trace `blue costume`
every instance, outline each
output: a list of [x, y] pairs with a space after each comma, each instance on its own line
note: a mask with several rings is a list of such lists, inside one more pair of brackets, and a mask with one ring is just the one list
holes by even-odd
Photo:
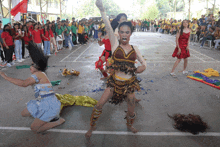
[[[27, 104], [27, 108], [31, 115], [35, 118], [37, 118], [43, 121], [48, 122], [49, 122], [55, 118], [58, 117], [61, 109], [61, 104], [60, 102], [55, 95], [54, 91], [51, 84], [49, 83], [47, 84], [36, 84], [34, 88], [35, 92], [35, 100], [30, 100]], [[36, 75], [31, 75], [31, 77], [35, 79], [36, 83], [39, 83], [39, 81]]]

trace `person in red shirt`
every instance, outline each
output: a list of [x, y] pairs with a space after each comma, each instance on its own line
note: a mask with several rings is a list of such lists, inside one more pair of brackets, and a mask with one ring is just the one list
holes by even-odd
[[55, 31], [55, 29], [52, 24], [53, 23], [49, 23], [49, 29], [51, 37], [50, 42], [52, 45], [50, 46], [51, 52], [53, 51], [52, 44], [55, 48], [55, 52], [59, 52], [57, 51], [57, 47], [54, 35]]
[[5, 25], [3, 29], [3, 34], [2, 32], [1, 36], [3, 43], [3, 47], [5, 54], [5, 61], [7, 62], [7, 66], [10, 67], [12, 67], [10, 66], [15, 64], [12, 62], [12, 58], [14, 50], [14, 47], [13, 38], [11, 34], [11, 29], [10, 31], [9, 25]]
[[37, 44], [38, 48], [41, 48], [41, 44], [42, 42], [41, 37], [41, 33], [39, 29], [38, 28], [38, 24], [34, 24], [34, 30], [32, 32], [32, 36], [33, 42], [35, 42]]
[[19, 24], [14, 24], [14, 29], [15, 35], [14, 36], [15, 50], [16, 61], [18, 62], [22, 62], [23, 61], [22, 56], [22, 46], [21, 37], [23, 37], [21, 30], [19, 28]]
[[32, 32], [34, 29], [34, 28], [31, 21], [29, 21], [28, 24], [28, 29], [31, 34]]
[[106, 63], [107, 68], [109, 65], [108, 59], [110, 59], [112, 54], [111, 51], [111, 46], [110, 41], [108, 35], [107, 36], [106, 34], [104, 39], [101, 39], [101, 33], [102, 35], [101, 31], [99, 34], [98, 32], [98, 38], [99, 36], [98, 42], [101, 47], [104, 43], [105, 47], [105, 48], [102, 54], [99, 58], [99, 60], [95, 62], [95, 66], [97, 70], [98, 68], [102, 73], [104, 77], [105, 78], [101, 78], [102, 81], [104, 79], [107, 78], [108, 74], [107, 73], [105, 69], [104, 71], [103, 65], [105, 61]]
[[50, 36], [49, 26], [47, 25], [45, 25], [43, 31], [42, 37], [44, 41], [44, 54], [48, 56], [52, 55], [50, 53], [50, 40], [51, 34]]
[[24, 57], [27, 58], [29, 56], [29, 52], [27, 48], [28, 48], [28, 44], [32, 37], [29, 31], [28, 30], [27, 26], [25, 25], [24, 24], [22, 29], [23, 31], [23, 39], [25, 43], [25, 53]]

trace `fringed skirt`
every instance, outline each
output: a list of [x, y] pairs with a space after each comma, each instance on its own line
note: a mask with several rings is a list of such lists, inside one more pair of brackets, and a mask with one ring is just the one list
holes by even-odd
[[107, 87], [114, 88], [113, 95], [113, 96], [110, 100], [109, 102], [116, 105], [123, 102], [126, 98], [128, 94], [131, 94], [135, 92], [136, 91], [140, 91], [140, 88], [141, 90], [139, 83], [141, 82], [136, 78], [138, 77], [134, 76], [127, 80], [123, 81], [117, 80], [114, 74], [108, 77], [107, 83]]

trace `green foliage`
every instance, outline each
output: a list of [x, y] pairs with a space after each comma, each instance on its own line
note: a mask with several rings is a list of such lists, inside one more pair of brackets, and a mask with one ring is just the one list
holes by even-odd
[[158, 17], [159, 11], [156, 5], [154, 4], [153, 4], [147, 8], [147, 10], [142, 13], [141, 18], [142, 19], [152, 19], [152, 20]]
[[[94, 16], [101, 16], [99, 10], [95, 4], [96, 0], [85, 0], [85, 3], [78, 8], [76, 16], [79, 18], [82, 18]], [[114, 2], [111, 0], [103, 0], [103, 4], [105, 8], [106, 12], [106, 13], [108, 16], [111, 15], [116, 15], [120, 13], [121, 11], [120, 7]]]
[[[175, 10], [175, 0], [155, 0], [156, 2], [156, 4], [160, 13], [162, 17], [165, 17], [165, 14], [168, 12], [174, 12]], [[176, 12], [179, 12], [184, 10], [185, 6], [185, 0], [176, 0]]]

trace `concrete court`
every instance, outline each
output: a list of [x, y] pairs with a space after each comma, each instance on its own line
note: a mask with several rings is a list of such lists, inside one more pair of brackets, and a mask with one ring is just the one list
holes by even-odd
[[[104, 106], [102, 114], [97, 123], [97, 130], [93, 135], [89, 141], [85, 139], [84, 134], [89, 128], [90, 116], [93, 108], [74, 106], [66, 108], [61, 112], [61, 116], [67, 121], [62, 125], [57, 127], [47, 132], [43, 135], [39, 134], [35, 134], [28, 129], [34, 119], [31, 117], [25, 118], [21, 117], [20, 113], [25, 107], [25, 103], [34, 98], [32, 87], [22, 88], [14, 85], [6, 81], [0, 77], [1, 84], [0, 89], [0, 147], [85, 147], [89, 146], [100, 147], [218, 147], [220, 143], [220, 111], [219, 107], [220, 101], [220, 95], [219, 90], [187, 78], [179, 72], [183, 67], [183, 62], [176, 68], [177, 78], [172, 78], [169, 74], [176, 59], [171, 57], [173, 51], [175, 47], [175, 37], [156, 33], [139, 33], [135, 32], [131, 38], [131, 44], [138, 46], [147, 63], [147, 68], [143, 73], [138, 75], [141, 80], [142, 91], [136, 93], [136, 97], [143, 100], [135, 106], [137, 115], [134, 125], [140, 132], [135, 135], [127, 131], [124, 111], [128, 108], [125, 102], [121, 106], [116, 106], [108, 103]], [[84, 46], [79, 46], [75, 47], [71, 50], [63, 50], [56, 55], [52, 55], [49, 60], [49, 66], [55, 65], [60, 67], [50, 67], [47, 71], [47, 75], [51, 81], [58, 80], [62, 80], [60, 85], [54, 87], [55, 92], [63, 94], [68, 93], [74, 95], [87, 95], [97, 100], [100, 98], [105, 87], [105, 82], [99, 80], [101, 77], [100, 73], [95, 70], [94, 64], [102, 52], [104, 47], [99, 47], [97, 42], [92, 42]], [[202, 133], [195, 136], [188, 133], [182, 133], [172, 127], [172, 122], [166, 113], [171, 115], [175, 113], [181, 113], [185, 114], [192, 113], [200, 115], [206, 121], [210, 127], [207, 133]], [[220, 50], [201, 49], [196, 46], [190, 46], [191, 57], [189, 59], [188, 69], [192, 74], [194, 70], [203, 70], [208, 68], [212, 68], [220, 71]], [[28, 69], [17, 70], [15, 67], [1, 69], [10, 76], [22, 79], [29, 77], [31, 75]], [[65, 65], [69, 68], [73, 68], [81, 72], [80, 77], [62, 77], [59, 73], [59, 69], [63, 69]], [[31, 60], [26, 60], [23, 64], [30, 64]], [[65, 87], [65, 89], [58, 89], [58, 87]]]

